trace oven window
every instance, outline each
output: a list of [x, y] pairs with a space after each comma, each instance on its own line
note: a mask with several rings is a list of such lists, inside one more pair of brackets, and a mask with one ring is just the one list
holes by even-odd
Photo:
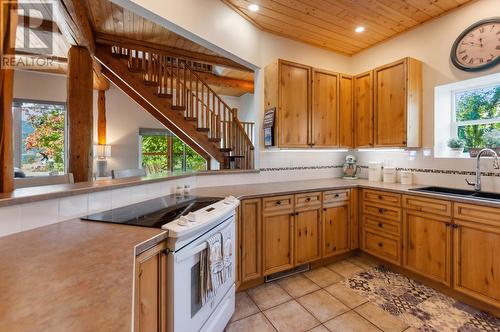
[[197, 263], [191, 267], [191, 318], [195, 316], [198, 313], [202, 306], [201, 300], [200, 285], [200, 262]]

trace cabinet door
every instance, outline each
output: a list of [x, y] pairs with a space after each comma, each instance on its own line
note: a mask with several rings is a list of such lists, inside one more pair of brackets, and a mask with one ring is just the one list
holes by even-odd
[[403, 60], [375, 69], [375, 146], [406, 146], [407, 142], [407, 117], [406, 98], [407, 94], [406, 73], [406, 61]]
[[403, 266], [413, 271], [446, 285], [450, 285], [451, 275], [451, 220], [445, 217], [440, 217], [434, 214], [427, 214], [411, 210], [405, 210], [403, 220]]
[[346, 252], [350, 249], [349, 214], [349, 206], [347, 202], [345, 202], [335, 206], [328, 207], [323, 209], [323, 214], [322, 221], [323, 219], [322, 246], [322, 256], [325, 258]]
[[135, 295], [135, 331], [166, 331], [167, 327], [166, 316], [166, 286], [167, 282], [166, 275], [166, 256], [162, 251], [167, 248], [165, 243], [161, 243], [143, 253], [136, 257]]
[[241, 232], [240, 236], [241, 242], [241, 260], [240, 264], [241, 274], [241, 281], [244, 282], [258, 278], [262, 276], [261, 258], [262, 256], [261, 250], [262, 240], [261, 236], [262, 228], [262, 221], [261, 217], [262, 211], [261, 199], [251, 199], [241, 201], [241, 217], [240, 224]]
[[284, 214], [280, 214], [263, 217], [263, 274], [266, 275], [289, 269], [293, 267], [293, 228], [294, 218], [293, 213], [288, 213]]
[[315, 209], [297, 212], [295, 219], [295, 242], [294, 246], [295, 250], [295, 264], [297, 265], [302, 264], [316, 260], [321, 257], [321, 243], [320, 239], [321, 221], [321, 210], [319, 207]]
[[309, 145], [310, 141], [309, 133], [311, 124], [310, 113], [310, 92], [311, 68], [290, 62], [280, 61], [279, 80], [279, 105], [278, 114], [279, 120], [278, 124], [279, 138], [279, 147], [305, 147]]
[[500, 306], [500, 226], [488, 226], [478, 223], [455, 220], [456, 228], [454, 234], [454, 288], [470, 296], [498, 307]]
[[354, 130], [353, 121], [354, 117], [353, 108], [353, 77], [348, 75], [340, 74], [339, 79], [339, 117], [338, 121], [339, 135], [339, 147], [354, 147]]
[[355, 76], [354, 81], [354, 93], [355, 119], [354, 121], [355, 125], [355, 143], [356, 147], [369, 147], [373, 146], [373, 110], [372, 73], [371, 71]]
[[338, 74], [317, 70], [313, 70], [313, 102], [312, 125], [312, 136], [311, 145], [318, 147], [338, 147]]

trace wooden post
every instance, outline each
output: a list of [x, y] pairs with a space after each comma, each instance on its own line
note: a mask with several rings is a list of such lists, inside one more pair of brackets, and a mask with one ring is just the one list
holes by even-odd
[[[0, 71], [0, 150], [0, 192], [10, 192], [14, 190], [14, 167], [13, 162], [14, 158], [13, 154], [12, 111], [13, 86], [14, 72], [12, 68], [5, 67], [3, 62]], [[0, 17], [1, 23], [0, 27], [1, 35], [1, 45], [0, 60], [4, 61], [5, 58], [14, 54], [14, 47], [17, 22], [17, 5], [15, 1], [8, 1], [0, 0]]]
[[92, 59], [89, 52], [86, 47], [72, 46], [68, 53], [67, 101], [68, 123], [69, 142], [68, 146], [69, 150], [69, 172], [73, 173], [75, 182], [91, 181], [92, 177], [92, 166], [93, 162], [92, 157], [93, 129], [93, 76]]
[[105, 145], [106, 143], [106, 107], [105, 94], [105, 90], [98, 90], [98, 129], [97, 127], [98, 135], [98, 144], [101, 145]]

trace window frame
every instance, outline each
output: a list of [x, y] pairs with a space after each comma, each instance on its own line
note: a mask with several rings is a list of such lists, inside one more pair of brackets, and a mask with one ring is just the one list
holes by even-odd
[[[15, 104], [23, 103], [27, 103], [49, 105], [58, 105], [63, 107], [65, 115], [64, 118], [64, 160], [64, 166], [63, 175], [68, 174], [68, 163], [69, 157], [68, 152], [69, 136], [68, 119], [67, 104], [66, 102], [56, 101], [42, 100], [27, 98], [13, 98], [11, 110], [13, 114], [13, 124], [13, 128], [18, 125], [18, 131], [21, 136], [21, 140], [17, 143], [13, 138], [14, 154], [14, 164], [16, 160], [15, 156], [16, 154], [16, 144], [17, 146], [17, 154], [19, 157], [19, 164], [14, 166], [22, 169], [22, 117], [19, 118], [19, 123], [15, 123], [14, 121], [18, 122], [14, 114], [15, 108], [19, 108]], [[49, 175], [39, 175], [38, 177], [51, 176]]]
[[458, 138], [458, 128], [463, 126], [474, 125], [486, 125], [491, 124], [500, 123], [500, 117], [488, 119], [471, 120], [463, 121], [457, 121], [457, 107], [456, 103], [457, 99], [457, 94], [470, 91], [496, 87], [499, 86], [500, 88], [500, 81], [494, 83], [482, 84], [475, 86], [460, 89], [452, 90], [451, 93], [452, 94], [451, 99], [452, 104], [451, 107], [451, 111], [452, 113], [450, 127], [451, 133], [450, 137], [454, 138]]

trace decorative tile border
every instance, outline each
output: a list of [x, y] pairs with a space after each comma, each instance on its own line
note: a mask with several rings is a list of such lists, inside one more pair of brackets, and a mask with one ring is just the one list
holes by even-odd
[[[397, 167], [395, 171], [408, 171], [416, 173], [424, 173], [437, 174], [454, 175], [473, 176], [477, 175], [475, 171], [455, 170], [445, 169], [441, 169], [419, 168], [411, 168]], [[481, 176], [500, 177], [500, 172], [496, 173], [497, 172], [481, 172]], [[368, 166], [364, 165], [360, 165], [359, 167], [364, 169], [368, 169]]]
[[341, 165], [326, 165], [324, 166], [303, 166], [287, 167], [267, 168], [260, 168], [260, 172], [265, 172], [284, 171], [307, 170], [311, 170], [332, 169], [336, 169], [344, 167]]

